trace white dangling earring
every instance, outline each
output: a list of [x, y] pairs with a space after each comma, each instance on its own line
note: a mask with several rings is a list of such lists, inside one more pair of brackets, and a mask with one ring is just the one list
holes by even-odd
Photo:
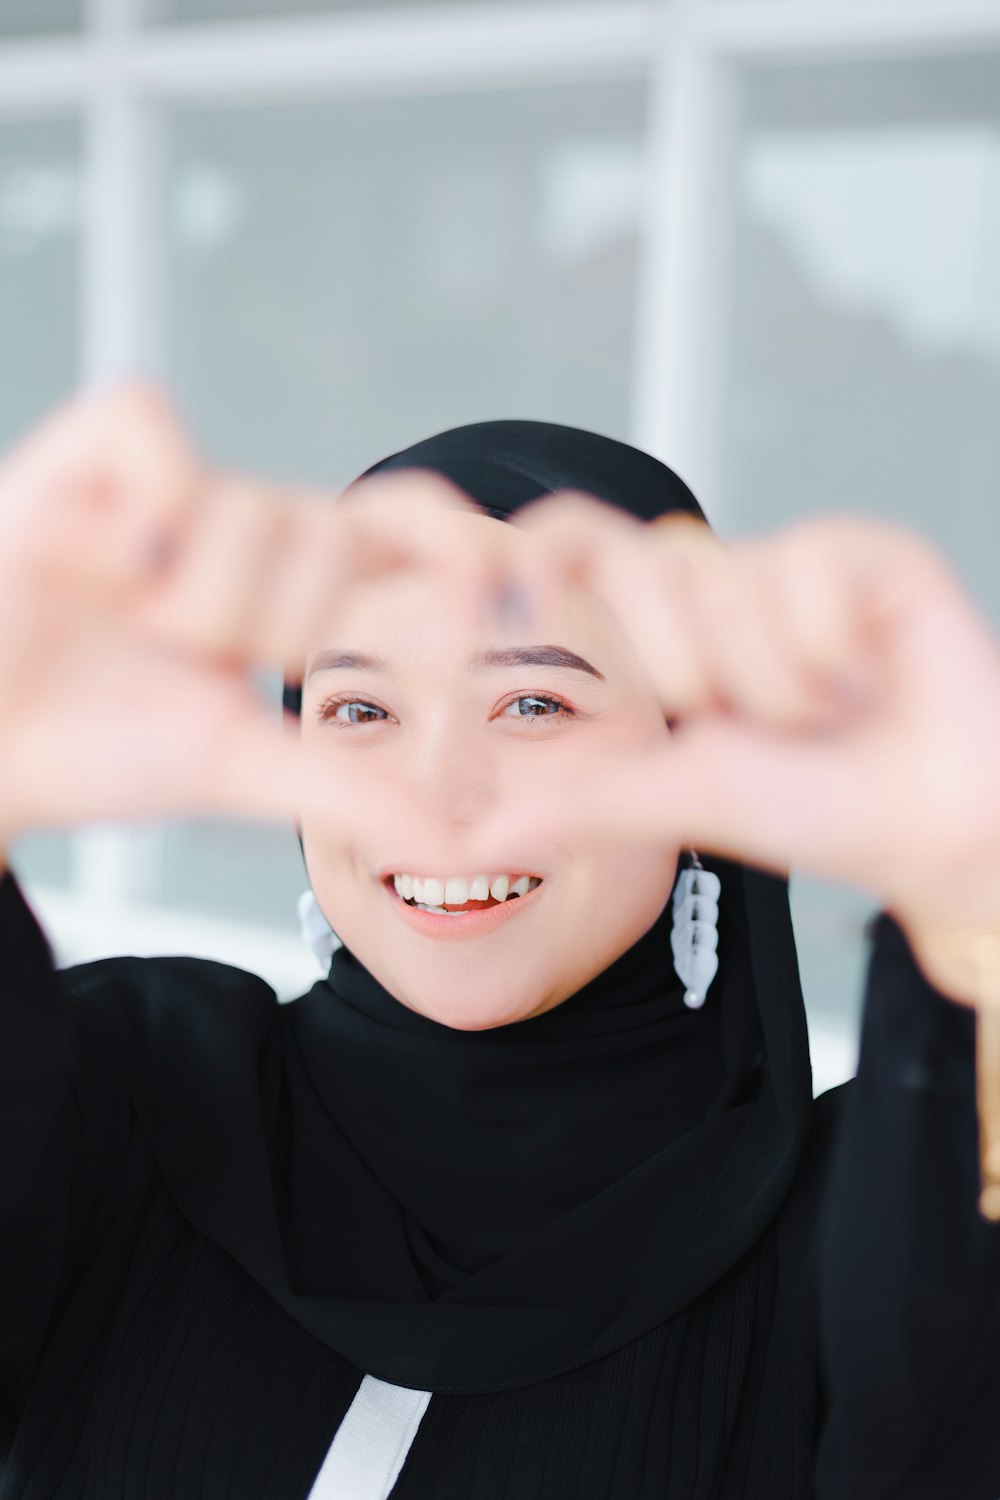
[[302, 937], [322, 967], [328, 968], [333, 952], [340, 942], [320, 908], [313, 891], [310, 886], [299, 898], [297, 907]]
[[679, 873], [673, 897], [673, 925], [671, 940], [675, 970], [686, 986], [684, 1001], [689, 1008], [699, 1008], [704, 1004], [707, 990], [718, 969], [718, 898], [722, 887], [718, 875], [703, 868], [696, 852], [691, 849], [692, 866]]

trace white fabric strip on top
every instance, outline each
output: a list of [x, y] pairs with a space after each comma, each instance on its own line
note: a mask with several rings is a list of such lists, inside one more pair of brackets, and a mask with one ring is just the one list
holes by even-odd
[[399, 1474], [433, 1393], [393, 1385], [366, 1374], [333, 1440], [308, 1496], [308, 1500], [386, 1500]]

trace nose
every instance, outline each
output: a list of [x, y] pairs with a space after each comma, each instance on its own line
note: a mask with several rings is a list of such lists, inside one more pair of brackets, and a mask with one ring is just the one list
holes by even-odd
[[429, 816], [457, 830], [467, 829], [487, 820], [496, 808], [501, 777], [485, 746], [460, 729], [448, 715], [440, 723], [422, 736], [419, 745], [412, 746], [408, 769], [411, 788]]

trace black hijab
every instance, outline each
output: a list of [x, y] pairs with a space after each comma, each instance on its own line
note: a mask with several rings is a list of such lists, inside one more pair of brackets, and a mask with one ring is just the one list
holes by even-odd
[[[168, 960], [143, 982], [143, 1004], [117, 1016], [144, 1121], [181, 1207], [306, 1328], [366, 1372], [396, 1384], [441, 1392], [494, 1390], [534, 1382], [610, 1353], [664, 1320], [712, 1285], [757, 1243], [784, 1200], [808, 1135], [813, 1100], [805, 1022], [785, 880], [702, 852], [702, 863], [720, 876], [719, 969], [702, 1010], [688, 1009], [671, 959], [671, 899], [645, 934], [603, 972], [553, 1010], [510, 1025], [466, 1033], [424, 1017], [397, 1001], [344, 945], [334, 952], [328, 975], [297, 1001], [277, 1007], [267, 985], [242, 971], [189, 959]], [[367, 471], [425, 467], [450, 477], [494, 516], [508, 520], [526, 500], [567, 487], [588, 491], [646, 520], [672, 509], [702, 515], [691, 492], [667, 466], [627, 445], [584, 431], [537, 422], [504, 421], [460, 427], [417, 444]], [[285, 707], [298, 711], [299, 689], [286, 683]], [[167, 1080], [184, 1078], [183, 1107]]]

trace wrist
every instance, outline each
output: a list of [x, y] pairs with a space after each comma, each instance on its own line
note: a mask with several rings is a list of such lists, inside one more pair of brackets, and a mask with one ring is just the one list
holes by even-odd
[[886, 901], [886, 908], [903, 929], [916, 959], [929, 982], [943, 994], [968, 1005], [1000, 1010], [1000, 866], [993, 845], [987, 850], [968, 851], [960, 859], [950, 850], [947, 857], [934, 858], [933, 868], [911, 871], [905, 886]]
[[930, 984], [941, 993], [959, 1002], [1000, 1012], [1000, 919], [990, 924], [960, 924], [894, 910], [892, 914], [903, 929], [916, 960]]

